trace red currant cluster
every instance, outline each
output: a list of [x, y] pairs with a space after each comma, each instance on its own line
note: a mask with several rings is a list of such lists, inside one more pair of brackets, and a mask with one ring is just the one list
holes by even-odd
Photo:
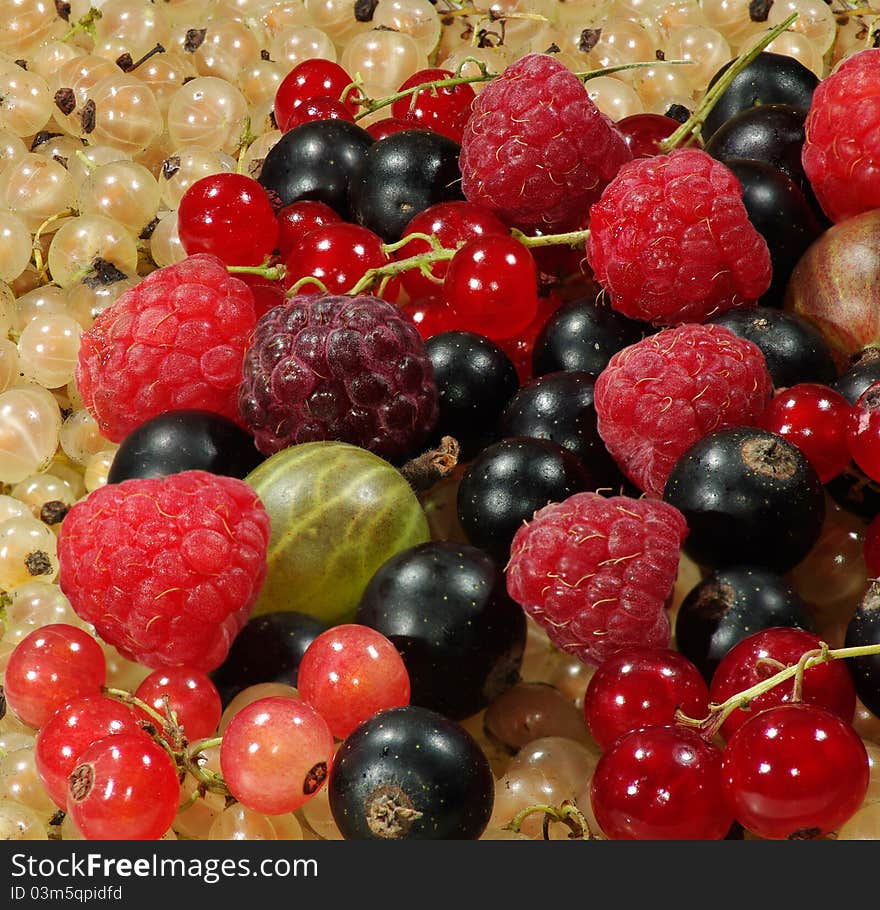
[[[75, 626], [53, 623], [31, 633], [16, 647], [5, 673], [5, 693], [8, 705], [20, 720], [36, 730], [35, 761], [39, 779], [54, 803], [67, 814], [85, 839], [158, 839], [168, 831], [183, 802], [216, 791], [259, 813], [279, 815], [299, 809], [324, 786], [335, 751], [334, 738], [343, 739], [362, 722], [388, 708], [410, 704], [410, 680], [399, 653], [387, 638], [373, 629], [354, 624], [336, 626], [315, 638], [306, 650], [299, 669], [299, 693], [255, 699], [223, 724], [221, 698], [212, 679], [201, 670], [180, 666], [152, 671], [133, 693], [105, 686], [107, 670], [105, 655], [93, 637]], [[203, 767], [205, 749], [219, 746], [220, 774]], [[193, 792], [186, 792], [187, 775], [195, 782]], [[222, 737], [209, 739], [220, 726]]]

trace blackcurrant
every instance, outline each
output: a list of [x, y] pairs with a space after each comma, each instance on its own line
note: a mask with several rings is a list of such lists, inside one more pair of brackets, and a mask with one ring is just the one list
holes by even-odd
[[477, 840], [488, 825], [494, 803], [494, 778], [487, 758], [474, 738], [460, 725], [431, 710], [413, 705], [381, 711], [355, 729], [342, 743], [333, 762], [328, 788], [331, 812], [344, 840]]
[[562, 306], [550, 317], [536, 338], [533, 350], [533, 371], [535, 376], [562, 370], [582, 371], [597, 376], [603, 370], [614, 353], [654, 333], [656, 329], [646, 324], [626, 317], [589, 299], [577, 299]]
[[425, 346], [432, 364], [439, 395], [439, 416], [434, 432], [435, 436], [452, 435], [460, 443], [462, 460], [467, 460], [498, 437], [498, 422], [504, 407], [519, 388], [519, 381], [515, 366], [508, 355], [494, 342], [482, 335], [464, 331], [449, 331], [436, 334], [426, 341]]
[[551, 502], [560, 502], [576, 492], [596, 489], [598, 485], [578, 457], [550, 440], [515, 437], [497, 442], [484, 449], [470, 464], [462, 477], [458, 490], [457, 505], [459, 521], [470, 543], [485, 550], [502, 565], [508, 561], [510, 545], [517, 530], [524, 521], [530, 521], [536, 511]]
[[518, 681], [526, 634], [525, 613], [507, 594], [503, 571], [490, 557], [475, 547], [446, 542], [430, 542], [402, 551], [383, 564], [369, 582], [359, 605], [356, 622], [375, 628], [394, 643], [402, 657], [410, 678], [412, 704], [429, 708], [458, 721], [474, 714]]
[[[814, 92], [819, 82], [818, 76], [792, 56], [763, 51], [740, 71], [721, 95], [707, 116], [701, 132], [704, 142], [708, 141], [720, 126], [739, 112], [756, 106], [777, 103], [787, 104], [805, 111], [809, 110]], [[711, 88], [735, 61], [731, 61], [725, 64], [714, 74], [707, 87]]]
[[441, 134], [419, 129], [398, 132], [376, 142], [368, 151], [350, 186], [349, 199], [352, 220], [372, 230], [387, 242], [398, 241], [413, 217], [436, 203], [464, 199], [461, 187], [461, 175], [458, 162], [460, 147], [455, 141]]
[[858, 400], [871, 384], [880, 380], [880, 354], [874, 348], [868, 348], [850, 367], [831, 383], [832, 387], [846, 398], [851, 405], [855, 405]]
[[242, 479], [265, 459], [255, 448], [252, 436], [228, 418], [215, 413], [199, 410], [181, 410], [162, 413], [146, 421], [130, 433], [121, 443], [115, 455], [108, 474], [108, 483], [118, 483], [126, 479], [158, 477], [195, 469]]
[[307, 122], [286, 132], [266, 155], [258, 180], [270, 194], [274, 193], [282, 206], [300, 200], [315, 200], [325, 203], [348, 221], [350, 214], [348, 196], [350, 180], [360, 168], [367, 151], [374, 141], [371, 135], [355, 124], [341, 119], [330, 119]]
[[739, 564], [750, 564], [782, 572], [789, 570], [804, 558], [820, 535], [825, 513], [824, 491], [816, 471], [799, 449], [780, 436], [758, 428], [736, 427], [712, 432], [693, 444], [676, 462], [665, 484], [663, 498], [682, 512], [690, 530], [684, 548], [694, 561], [706, 567], [717, 568]]
[[817, 329], [800, 316], [771, 307], [760, 306], [745, 308], [734, 308], [710, 319], [710, 322], [724, 326], [739, 336], [756, 344], [762, 351], [775, 388], [784, 388], [804, 382], [831, 384], [837, 375], [834, 359], [829, 346]]
[[804, 193], [786, 173], [768, 162], [733, 158], [724, 162], [742, 184], [742, 197], [749, 219], [768, 244], [772, 266], [772, 279], [770, 287], [760, 299], [763, 305], [782, 306], [786, 287], [795, 266], [811, 243], [819, 237], [823, 229]]
[[684, 598], [676, 614], [674, 630], [677, 649], [698, 668], [706, 681], [710, 682], [718, 663], [734, 645], [750, 634], [767, 628], [784, 626], [812, 630], [812, 623], [806, 604], [779, 574], [760, 567], [740, 565], [714, 571], [694, 587]]
[[[845, 647], [877, 646], [880, 642], [880, 582], [872, 580], [854, 614], [848, 623], [845, 636]], [[848, 659], [858, 698], [873, 714], [880, 716], [880, 655], [872, 654]]]
[[327, 624], [312, 616], [294, 611], [278, 611], [252, 617], [235, 638], [224, 662], [209, 674], [217, 688], [224, 706], [241, 691], [253, 685], [269, 682], [280, 682], [296, 687], [299, 664], [306, 650], [313, 640], [328, 628]]
[[504, 437], [527, 437], [551, 440], [572, 452], [584, 463], [599, 486], [616, 490], [626, 482], [617, 465], [608, 452], [597, 428], [597, 418], [593, 398], [595, 380], [591, 373], [579, 371], [559, 371], [532, 379], [515, 394], [506, 407], [502, 416], [500, 430]]

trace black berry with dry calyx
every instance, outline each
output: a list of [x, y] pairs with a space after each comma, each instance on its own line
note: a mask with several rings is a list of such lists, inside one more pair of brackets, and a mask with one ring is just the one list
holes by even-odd
[[736, 427], [710, 433], [691, 446], [676, 462], [666, 481], [663, 498], [683, 513], [690, 532], [684, 546], [689, 555], [701, 565], [714, 568], [746, 563], [785, 573], [802, 560], [819, 537], [825, 514], [824, 492], [817, 473], [799, 449], [780, 436], [758, 428]]
[[433, 711], [411, 705], [382, 711], [355, 729], [340, 746], [332, 766], [328, 793], [332, 815], [345, 840], [457, 840], [478, 839], [488, 824], [494, 802], [494, 781], [488, 759], [470, 734], [458, 724]]

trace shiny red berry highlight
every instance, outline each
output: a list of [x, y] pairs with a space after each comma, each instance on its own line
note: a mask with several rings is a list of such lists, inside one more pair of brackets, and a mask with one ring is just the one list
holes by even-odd
[[372, 628], [357, 624], [343, 624], [332, 628], [318, 636], [309, 646], [299, 666], [297, 687], [302, 698], [316, 709], [327, 722], [333, 735], [343, 740], [362, 722], [369, 719], [380, 710], [408, 705], [410, 700], [410, 679], [400, 654], [390, 640]]

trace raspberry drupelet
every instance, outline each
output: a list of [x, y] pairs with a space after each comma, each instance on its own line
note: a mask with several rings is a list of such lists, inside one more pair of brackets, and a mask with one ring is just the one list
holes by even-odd
[[514, 538], [507, 570], [507, 591], [545, 630], [556, 646], [588, 663], [598, 664], [620, 648], [634, 646], [668, 648], [671, 628], [665, 606], [672, 591], [678, 568], [680, 547], [688, 532], [682, 513], [665, 502], [621, 496], [607, 497], [586, 491], [540, 509], [531, 522], [520, 527]]
[[688, 324], [660, 331], [616, 353], [596, 381], [594, 395], [598, 430], [607, 448], [627, 477], [648, 495], [660, 497], [671, 469], [685, 450], [708, 433], [729, 426], [754, 426], [771, 398], [773, 386], [763, 353], [755, 344], [716, 324]]
[[265, 578], [270, 519], [256, 492], [242, 480], [193, 470], [158, 478], [128, 480], [100, 487], [72, 507], [63, 522], [58, 543], [59, 585], [80, 618], [94, 625], [99, 635], [128, 658], [149, 667], [184, 666], [208, 672], [223, 663], [231, 643], [246, 622]]
[[82, 336], [75, 376], [84, 403], [106, 438], [117, 443], [143, 422], [169, 410], [192, 409], [206, 410], [238, 420], [237, 396], [243, 357], [256, 321], [254, 295], [244, 282], [231, 276], [222, 260], [211, 254], [193, 254], [177, 264], [158, 269], [141, 280], [94, 320], [93, 324]]
[[877, 134], [880, 127], [880, 49], [867, 48], [846, 59], [816, 87], [805, 123], [805, 139], [801, 153], [803, 167], [815, 195], [826, 215], [834, 222], [880, 207], [880, 149], [877, 144]]
[[769, 289], [772, 273], [768, 243], [749, 221], [739, 181], [729, 168], [699, 149], [683, 149], [655, 157], [637, 159], [623, 166], [590, 211], [590, 230], [586, 253], [595, 277], [607, 293], [610, 306], [625, 316], [663, 326], [704, 321], [733, 307], [753, 304]]
[[240, 394], [240, 413], [254, 434], [256, 447], [268, 456], [292, 444], [333, 439], [357, 445], [391, 461], [407, 456], [425, 441], [438, 416], [438, 393], [431, 362], [417, 329], [396, 306], [371, 295], [311, 295], [299, 294], [260, 318], [246, 356]]
[[460, 161], [463, 192], [468, 200], [487, 206], [507, 224], [522, 230], [563, 231], [583, 227], [590, 207], [622, 164], [632, 157], [624, 136], [594, 104], [580, 80], [550, 54], [530, 54], [509, 66], [476, 97], [462, 137]]

